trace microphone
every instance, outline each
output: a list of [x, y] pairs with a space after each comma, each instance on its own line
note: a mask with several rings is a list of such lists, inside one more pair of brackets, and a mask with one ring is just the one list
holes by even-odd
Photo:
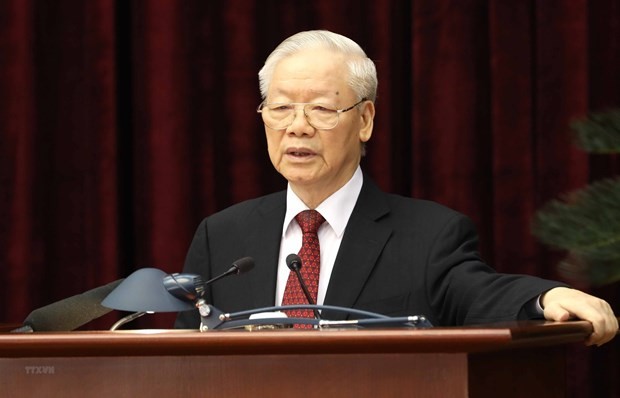
[[194, 302], [202, 297], [205, 291], [205, 287], [223, 278], [234, 274], [239, 275], [249, 271], [253, 268], [255, 264], [253, 258], [249, 257], [244, 257], [233, 262], [230, 268], [225, 272], [205, 282], [203, 280], [201, 276], [193, 274], [185, 274], [177, 273], [166, 276], [163, 282], [167, 291], [174, 296], [182, 300]]
[[253, 258], [249, 257], [244, 257], [233, 262], [230, 268], [224, 273], [218, 276], [207, 281], [204, 285], [207, 286], [216, 281], [227, 276], [234, 274], [239, 275], [249, 271], [253, 268], [255, 264]]
[[[316, 304], [312, 298], [303, 278], [300, 271], [302, 266], [302, 262], [300, 257], [296, 254], [292, 253], [286, 257], [286, 265], [291, 271], [295, 273], [304, 294], [307, 300], [310, 305], [314, 305]], [[318, 309], [314, 309], [315, 318], [321, 319]]]
[[112, 311], [112, 309], [102, 306], [101, 303], [105, 297], [121, 283], [123, 279], [118, 280], [74, 296], [67, 298], [32, 311], [23, 322], [25, 325], [12, 331], [14, 332], [55, 331], [71, 331], [87, 323]]

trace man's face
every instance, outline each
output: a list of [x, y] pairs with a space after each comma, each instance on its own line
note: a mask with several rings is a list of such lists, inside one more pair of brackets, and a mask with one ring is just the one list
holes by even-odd
[[[351, 178], [361, 158], [361, 142], [367, 142], [371, 135], [374, 106], [367, 100], [358, 107], [339, 115], [339, 123], [335, 128], [328, 130], [317, 130], [308, 123], [301, 108], [296, 112], [296, 116], [291, 125], [285, 130], [275, 130], [265, 127], [269, 154], [272, 164], [289, 182], [295, 193], [310, 192], [324, 199], [340, 188]], [[285, 58], [277, 64], [268, 90], [266, 102], [273, 103], [316, 103], [332, 105], [336, 109], [347, 108], [359, 101], [348, 84], [348, 72], [343, 56], [325, 49], [310, 49]]]

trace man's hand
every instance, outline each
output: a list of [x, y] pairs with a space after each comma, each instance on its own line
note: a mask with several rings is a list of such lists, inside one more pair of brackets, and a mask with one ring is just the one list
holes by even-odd
[[593, 332], [586, 341], [586, 345], [595, 345], [599, 346], [613, 339], [618, 331], [618, 320], [615, 316], [609, 304], [603, 300], [578, 290], [562, 287], [558, 287], [548, 291], [541, 297], [541, 304], [544, 309], [544, 315], [547, 320], [560, 321], [565, 321], [571, 318], [577, 318], [591, 322], [593, 326]]

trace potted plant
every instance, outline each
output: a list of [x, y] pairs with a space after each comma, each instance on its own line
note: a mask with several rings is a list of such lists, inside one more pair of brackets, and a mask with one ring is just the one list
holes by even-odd
[[[559, 263], [559, 271], [565, 278], [589, 283], [594, 286], [614, 283], [620, 280], [620, 175], [596, 181], [579, 190], [567, 194], [548, 202], [535, 214], [532, 226], [533, 234], [542, 242], [553, 247], [565, 250], [568, 255]], [[586, 118], [573, 122], [571, 126], [577, 146], [590, 153], [611, 155], [620, 153], [620, 108], [607, 111], [589, 114]]]

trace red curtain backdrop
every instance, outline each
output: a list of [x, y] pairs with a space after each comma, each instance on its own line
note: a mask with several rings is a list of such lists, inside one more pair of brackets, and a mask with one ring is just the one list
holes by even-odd
[[[531, 216], [548, 200], [598, 178], [620, 173], [620, 162], [616, 157], [588, 156], [571, 144], [569, 122], [590, 112], [620, 106], [620, 0], [572, 0], [516, 1], [510, 0], [312, 1], [238, 0], [222, 1], [2, 0], [0, 8], [0, 322], [21, 322], [33, 309], [126, 276], [139, 267], [156, 267], [169, 272], [180, 272], [191, 237], [201, 218], [239, 201], [285, 188], [285, 181], [273, 170], [267, 155], [263, 127], [255, 110], [260, 100], [256, 75], [268, 53], [284, 38], [301, 30], [328, 29], [354, 38], [376, 62], [380, 79], [375, 130], [362, 166], [385, 190], [440, 202], [471, 216], [480, 231], [482, 255], [499, 271], [560, 278], [554, 266], [560, 255], [539, 244], [530, 232]], [[577, 349], [572, 383], [578, 396], [620, 396], [620, 348], [617, 340], [601, 349]], [[593, 290], [620, 312], [618, 285]], [[141, 326], [171, 327], [171, 316], [149, 317]], [[95, 327], [109, 327], [111, 322], [99, 320]]]

